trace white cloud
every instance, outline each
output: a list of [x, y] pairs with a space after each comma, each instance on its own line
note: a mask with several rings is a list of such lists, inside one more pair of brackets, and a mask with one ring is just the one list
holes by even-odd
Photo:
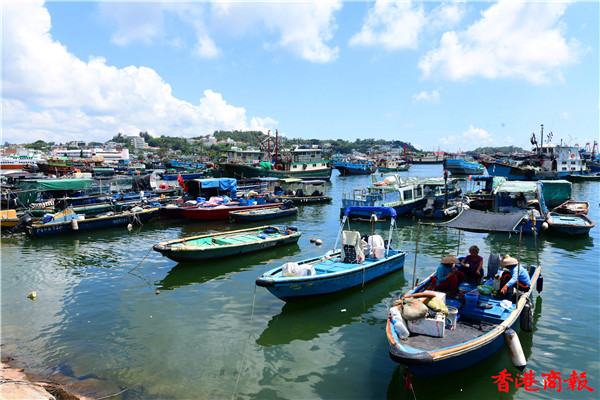
[[566, 4], [557, 2], [523, 2], [501, 1], [482, 12], [482, 18], [464, 31], [459, 32], [451, 31], [443, 34], [438, 48], [429, 52], [420, 60], [419, 65], [425, 78], [438, 77], [454, 80], [460, 80], [475, 76], [480, 76], [491, 79], [511, 77], [523, 79], [535, 83], [546, 83], [553, 78], [561, 80], [561, 67], [577, 62], [581, 53], [580, 45], [575, 39], [567, 41], [564, 35], [564, 28], [559, 20], [566, 8]]
[[332, 39], [333, 33], [337, 27], [333, 16], [335, 12], [341, 9], [342, 5], [340, 1], [315, 2], [270, 2], [249, 4], [241, 2], [221, 2], [212, 4], [212, 15], [213, 25], [227, 26], [227, 34], [240, 35], [245, 34], [263, 26], [271, 32], [279, 35], [274, 43], [266, 42], [265, 49], [282, 48], [303, 59], [313, 62], [329, 62], [337, 59], [339, 52], [339, 47], [330, 47], [326, 43]]
[[435, 103], [439, 102], [440, 98], [440, 96], [439, 89], [436, 89], [429, 93], [427, 91], [423, 91], [415, 95], [413, 95], [413, 101], [418, 102], [424, 102]]
[[216, 34], [238, 36], [254, 33], [258, 29], [264, 28], [277, 35], [273, 43], [266, 43], [265, 48], [281, 48], [303, 59], [313, 62], [330, 62], [338, 57], [339, 51], [338, 47], [330, 47], [326, 43], [331, 40], [336, 27], [333, 14], [343, 6], [340, 1], [314, 2], [254, 2], [250, 3], [221, 1], [212, 3], [154, 3], [149, 8], [147, 4], [131, 3], [103, 3], [101, 8], [105, 17], [112, 19], [116, 22], [116, 30], [112, 40], [119, 45], [126, 45], [136, 41], [147, 43], [156, 40], [164, 40], [168, 43], [180, 45], [186, 41], [179, 37], [169, 38], [169, 26], [165, 21], [165, 16], [176, 17], [180, 23], [190, 27], [195, 33], [196, 42], [192, 47], [192, 54], [205, 58], [214, 58], [222, 54], [215, 36]]
[[353, 36], [348, 43], [352, 46], [361, 45], [369, 46], [378, 45], [389, 51], [407, 48], [416, 48], [419, 36], [426, 23], [424, 11], [421, 5], [416, 6], [410, 1], [395, 2], [383, 1], [378, 0], [373, 7], [368, 13], [361, 31]]
[[[249, 129], [245, 109], [228, 104], [220, 94], [207, 89], [196, 105], [174, 98], [170, 86], [151, 68], [130, 66], [120, 69], [106, 64], [106, 60], [94, 57], [86, 63], [68, 52], [64, 46], [52, 39], [50, 33], [50, 15], [41, 2], [2, 3], [3, 67], [2, 81], [3, 89], [3, 141], [20, 142], [40, 139], [56, 141], [64, 141], [84, 137], [88, 140], [106, 141], [119, 132], [130, 133], [153, 130], [158, 134], [184, 136], [188, 137], [212, 132], [219, 129]], [[269, 118], [262, 119], [254, 117], [249, 124], [255, 129], [262, 129], [261, 121], [275, 126], [277, 122]]]
[[506, 137], [498, 138], [485, 130], [480, 128], [475, 128], [474, 126], [470, 125], [468, 130], [464, 131], [461, 135], [453, 135], [439, 139], [439, 144], [442, 146], [451, 146], [451, 150], [456, 150], [460, 149], [464, 151], [468, 150], [472, 150], [478, 147], [505, 145], [513, 142], [512, 138]]

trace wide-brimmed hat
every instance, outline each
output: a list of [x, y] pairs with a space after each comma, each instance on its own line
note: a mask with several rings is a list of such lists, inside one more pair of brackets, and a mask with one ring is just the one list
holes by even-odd
[[501, 266], [510, 266], [517, 265], [518, 263], [518, 261], [514, 258], [508, 255], [501, 260], [500, 265]]
[[453, 264], [458, 263], [460, 262], [457, 257], [451, 254], [446, 255], [441, 261], [442, 264]]

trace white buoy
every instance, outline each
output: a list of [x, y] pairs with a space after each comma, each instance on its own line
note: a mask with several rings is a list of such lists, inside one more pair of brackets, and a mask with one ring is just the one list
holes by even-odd
[[127, 226], [128, 231], [131, 231], [133, 227], [133, 226], [130, 222]]
[[71, 226], [73, 230], [77, 230], [79, 229], [78, 226], [77, 218], [72, 218], [71, 221]]
[[316, 242], [317, 239], [315, 238], [311, 238], [310, 241], [312, 243]]
[[513, 329], [509, 328], [504, 331], [505, 342], [512, 362], [515, 367], [521, 371], [523, 371], [526, 365], [526, 360], [518, 335]]
[[323, 243], [321, 239], [316, 239], [315, 242], [316, 245], [319, 246], [323, 244], [321, 243]]

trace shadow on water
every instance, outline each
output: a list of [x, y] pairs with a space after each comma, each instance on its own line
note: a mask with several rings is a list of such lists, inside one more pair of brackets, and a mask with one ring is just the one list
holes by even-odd
[[[272, 317], [267, 326], [255, 342], [262, 346], [269, 347], [288, 344], [295, 340], [309, 341], [335, 327], [339, 327], [357, 321], [368, 324], [370, 318], [363, 319], [364, 315], [372, 312], [374, 306], [390, 296], [394, 292], [407, 285], [402, 270], [396, 273], [370, 283], [363, 288], [359, 287], [342, 292], [298, 302], [286, 303], [279, 314]], [[382, 319], [378, 318], [369, 323], [380, 323]]]
[[272, 263], [281, 258], [298, 255], [301, 251], [297, 244], [292, 244], [265, 252], [260, 252], [247, 254], [242, 257], [236, 257], [217, 260], [210, 260], [190, 262], [182, 262], [174, 266], [163, 279], [155, 283], [156, 289], [165, 290], [172, 290], [181, 287], [204, 283], [213, 280], [221, 278], [229, 274], [241, 271], [246, 268]]
[[547, 241], [554, 248], [562, 249], [574, 254], [583, 254], [591, 250], [594, 246], [594, 241], [592, 237], [588, 235], [577, 236], [571, 237], [566, 241], [564, 235], [550, 234], [545, 234], [544, 241]]

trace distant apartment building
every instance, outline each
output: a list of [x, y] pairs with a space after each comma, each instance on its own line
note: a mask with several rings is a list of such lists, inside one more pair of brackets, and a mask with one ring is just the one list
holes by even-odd
[[139, 136], [129, 136], [127, 137], [131, 142], [132, 144], [135, 149], [145, 148], [146, 146], [146, 144], [144, 138]]

